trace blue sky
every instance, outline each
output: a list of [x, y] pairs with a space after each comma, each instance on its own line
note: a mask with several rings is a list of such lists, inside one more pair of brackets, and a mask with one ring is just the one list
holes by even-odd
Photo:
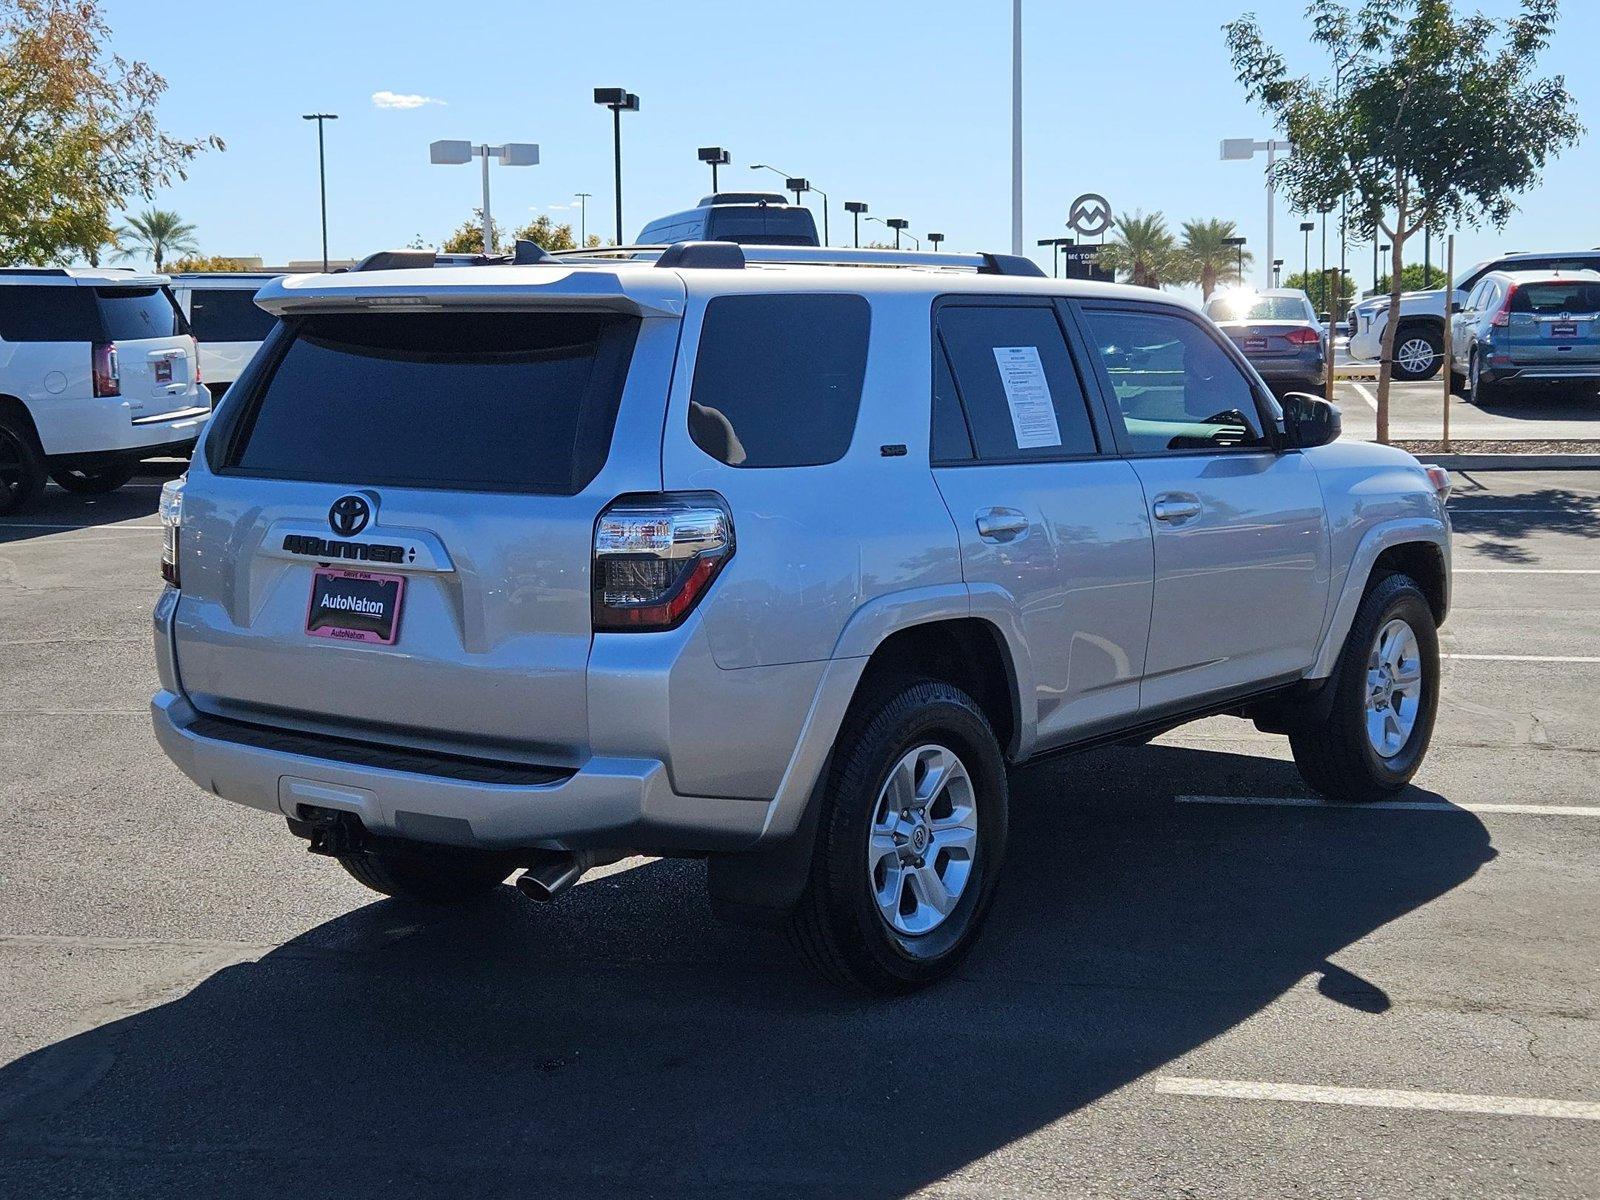
[[[591, 102], [593, 86], [624, 86], [642, 96], [642, 112], [624, 116], [625, 226], [630, 239], [648, 218], [685, 206], [709, 189], [709, 170], [694, 159], [697, 146], [719, 144], [733, 153], [722, 186], [777, 185], [778, 177], [746, 168], [763, 160], [808, 177], [831, 194], [834, 241], [845, 233], [844, 199], [867, 200], [874, 215], [907, 217], [913, 232], [944, 231], [949, 249], [1009, 248], [1009, 7], [1005, 0], [779, 3], [635, 0], [555, 5], [506, 0], [241, 4], [202, 0], [104, 0], [117, 52], [148, 61], [169, 79], [161, 119], [174, 134], [219, 133], [229, 148], [195, 162], [188, 178], [157, 197], [195, 223], [204, 252], [283, 260], [319, 254], [315, 128], [299, 114], [320, 109], [341, 115], [328, 126], [330, 251], [336, 258], [446, 235], [478, 202], [478, 166], [430, 166], [426, 147], [434, 138], [539, 142], [541, 166], [492, 169], [495, 216], [505, 225], [541, 212], [575, 220], [573, 193], [590, 191], [590, 232], [611, 233], [611, 115]], [[1025, 5], [1026, 215], [1028, 240], [1063, 234], [1066, 205], [1081, 191], [1101, 191], [1117, 209], [1161, 210], [1174, 227], [1185, 218], [1233, 217], [1260, 259], [1265, 247], [1265, 202], [1260, 163], [1219, 162], [1220, 137], [1268, 135], [1264, 119], [1245, 103], [1227, 62], [1220, 26], [1252, 6], [1296, 69], [1317, 69], [1298, 0], [1028, 0]], [[1553, 165], [1504, 231], [1462, 231], [1457, 265], [1503, 250], [1600, 246], [1600, 133], [1592, 133]], [[1546, 71], [1565, 74], [1585, 123], [1600, 131], [1600, 4], [1570, 0]], [[1277, 254], [1297, 271], [1303, 252], [1298, 217], [1279, 206]], [[1353, 248], [1350, 262], [1363, 286], [1370, 275], [1371, 247]], [[375, 104], [374, 94], [429, 98], [408, 108]], [[1484, 12], [1510, 13], [1515, 0], [1481, 0]]]

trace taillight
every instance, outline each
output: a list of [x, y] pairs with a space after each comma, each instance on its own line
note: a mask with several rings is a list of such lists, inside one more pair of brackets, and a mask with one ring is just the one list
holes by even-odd
[[732, 517], [721, 497], [706, 493], [680, 493], [619, 498], [602, 513], [596, 523], [593, 564], [594, 624], [598, 630], [660, 630], [674, 628], [685, 619], [735, 551]]
[[197, 341], [191, 337], [191, 361], [193, 365], [193, 380], [197, 389], [203, 385], [200, 359]]
[[1492, 319], [1491, 326], [1499, 328], [1508, 328], [1510, 323], [1510, 307], [1517, 290], [1517, 285], [1513, 283], [1509, 287], [1500, 308]]
[[1286, 340], [1293, 345], [1306, 345], [1317, 344], [1322, 341], [1322, 336], [1314, 330], [1305, 328], [1299, 328], [1288, 331], [1285, 335]]
[[97, 397], [115, 397], [120, 395], [120, 375], [117, 349], [113, 343], [97, 343], [92, 346], [93, 395]]
[[181, 476], [164, 484], [161, 491], [158, 511], [163, 534], [161, 558], [161, 575], [165, 582], [175, 587], [180, 586], [178, 558], [181, 527], [182, 497], [186, 476]]

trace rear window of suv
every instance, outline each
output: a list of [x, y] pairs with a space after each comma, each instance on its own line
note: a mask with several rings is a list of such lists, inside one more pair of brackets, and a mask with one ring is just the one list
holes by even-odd
[[1592, 315], [1600, 312], [1600, 284], [1583, 281], [1550, 281], [1521, 284], [1512, 295], [1510, 306], [1511, 312], [1547, 315]]
[[596, 476], [607, 455], [638, 320], [618, 314], [517, 312], [328, 314], [302, 317], [279, 338], [235, 426], [227, 431], [221, 470], [251, 475], [318, 482], [574, 495]]
[[194, 288], [190, 294], [190, 320], [196, 339], [202, 342], [254, 342], [263, 340], [274, 325], [275, 318], [254, 304], [255, 289], [249, 288]]
[[168, 337], [189, 331], [186, 322], [167, 290], [159, 287], [120, 288], [67, 285], [0, 286], [0, 337], [9, 342], [103, 342]]

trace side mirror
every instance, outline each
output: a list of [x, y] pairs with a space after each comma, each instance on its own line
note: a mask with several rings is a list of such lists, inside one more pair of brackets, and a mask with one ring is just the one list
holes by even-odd
[[1464, 305], [1458, 301], [1451, 303], [1451, 314], [1457, 314], [1464, 311]]
[[1282, 397], [1281, 405], [1284, 416], [1284, 431], [1287, 444], [1292, 448], [1305, 449], [1329, 444], [1338, 438], [1343, 430], [1340, 409], [1325, 400], [1307, 393], [1291, 392]]

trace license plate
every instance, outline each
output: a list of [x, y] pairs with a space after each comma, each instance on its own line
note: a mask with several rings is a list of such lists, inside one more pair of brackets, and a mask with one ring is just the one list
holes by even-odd
[[306, 632], [312, 636], [381, 645], [392, 645], [396, 641], [405, 583], [404, 576], [332, 569], [314, 570], [306, 620]]
[[1253, 351], [1266, 351], [1268, 343], [1266, 338], [1246, 338], [1243, 343], [1243, 347], [1246, 352]]
[[1556, 323], [1551, 326], [1551, 336], [1557, 338], [1575, 338], [1578, 334], [1576, 322], [1567, 322], [1565, 323]]
[[173, 377], [173, 364], [171, 359], [157, 359], [154, 364], [154, 371], [155, 381], [159, 384], [166, 384], [171, 382]]

